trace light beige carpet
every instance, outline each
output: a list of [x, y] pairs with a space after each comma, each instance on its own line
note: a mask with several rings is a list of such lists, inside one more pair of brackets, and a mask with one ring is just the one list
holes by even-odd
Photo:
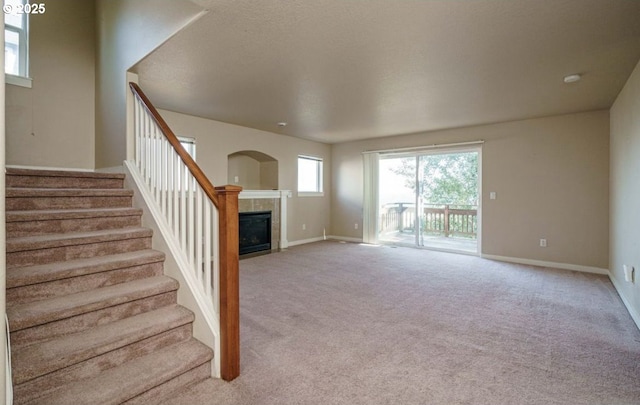
[[241, 331], [242, 347], [241, 376], [231, 383], [212, 380], [193, 388], [171, 404], [640, 404], [640, 334], [607, 277], [603, 276], [495, 262], [476, 257], [405, 248], [378, 247], [328, 241], [291, 248], [287, 251], [241, 261]]

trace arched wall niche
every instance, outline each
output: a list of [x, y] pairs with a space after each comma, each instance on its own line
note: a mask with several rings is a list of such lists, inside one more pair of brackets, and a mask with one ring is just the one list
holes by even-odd
[[278, 161], [271, 156], [261, 152], [252, 150], [243, 150], [228, 155], [228, 184], [232, 184], [241, 186], [246, 190], [278, 190]]

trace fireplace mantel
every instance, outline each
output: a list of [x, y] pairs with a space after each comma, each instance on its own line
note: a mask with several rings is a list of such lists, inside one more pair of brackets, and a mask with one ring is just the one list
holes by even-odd
[[280, 198], [291, 197], [292, 195], [291, 190], [242, 190], [239, 195], [239, 199], [250, 199], [273, 198]]
[[280, 200], [280, 211], [279, 215], [280, 223], [279, 231], [280, 231], [279, 239], [280, 241], [279, 248], [283, 249], [288, 247], [287, 232], [287, 199], [292, 196], [291, 190], [244, 190], [240, 192], [238, 199], [244, 200], [276, 199]]

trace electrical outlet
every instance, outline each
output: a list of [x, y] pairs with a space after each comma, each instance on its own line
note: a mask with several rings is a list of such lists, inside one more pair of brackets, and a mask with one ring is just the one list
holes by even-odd
[[302, 224], [302, 230], [306, 230], [306, 224]]
[[540, 247], [547, 247], [547, 240], [545, 239], [540, 239]]
[[358, 223], [355, 223], [354, 225], [354, 229], [357, 230], [359, 226]]

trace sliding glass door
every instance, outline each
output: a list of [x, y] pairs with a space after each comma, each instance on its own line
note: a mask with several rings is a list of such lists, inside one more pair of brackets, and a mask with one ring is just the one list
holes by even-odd
[[379, 165], [379, 206], [378, 241], [383, 242], [390, 242], [402, 244], [414, 244], [419, 243], [415, 235], [419, 235], [416, 225], [416, 204], [417, 196], [415, 190], [416, 179], [415, 177], [417, 161], [415, 157], [389, 157], [380, 158]]
[[406, 153], [380, 153], [378, 164], [378, 193], [377, 240], [381, 243], [386, 243], [426, 247], [436, 249], [474, 253], [478, 253], [479, 209], [479, 170], [480, 150], [476, 148], [460, 148], [458, 149], [434, 150]]

